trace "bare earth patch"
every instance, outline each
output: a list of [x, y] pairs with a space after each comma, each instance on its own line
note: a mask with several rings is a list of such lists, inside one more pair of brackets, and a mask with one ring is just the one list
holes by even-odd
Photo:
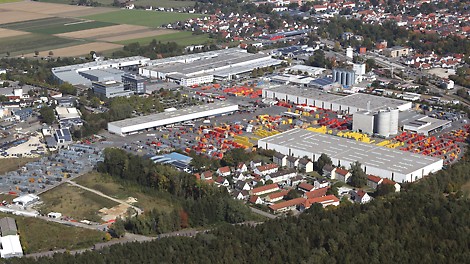
[[128, 208], [128, 206], [124, 204], [120, 204], [111, 208], [106, 208], [106, 207], [99, 210], [99, 212], [102, 216], [102, 220], [105, 222], [107, 222], [113, 220], [114, 220], [119, 217], [123, 217], [126, 213]]
[[[89, 43], [57, 49], [53, 49], [53, 57], [71, 57], [89, 54], [90, 51], [102, 52], [104, 51], [122, 48], [124, 46], [119, 44], [100, 42], [92, 42], [94, 43]], [[38, 57], [47, 57], [50, 51], [43, 51], [39, 53]], [[25, 55], [27, 57], [33, 57], [34, 55], [33, 53]]]
[[31, 33], [28, 32], [13, 30], [6, 29], [0, 28], [0, 38], [12, 37], [17, 36], [29, 34]]
[[119, 41], [136, 39], [155, 36], [159, 36], [177, 32], [178, 31], [172, 30], [164, 29], [161, 29], [157, 30], [152, 30], [135, 33], [121, 34], [114, 36], [102, 38], [98, 39], [98, 40], [102, 41], [113, 42]]
[[127, 25], [116, 25], [112, 26], [78, 31], [59, 34], [55, 36], [81, 39], [85, 38], [92, 39], [98, 37], [103, 37], [121, 35], [130, 32], [147, 30], [148, 28], [143, 26]]
[[0, 24], [3, 24], [17, 22], [32, 20], [46, 18], [51, 16], [49, 16], [44, 14], [34, 13], [19, 11], [2, 11], [4, 12], [0, 12]]
[[23, 1], [21, 2], [17, 2], [2, 4], [0, 7], [1, 9], [19, 11], [26, 11], [30, 13], [43, 14], [55, 14], [74, 11], [79, 11], [83, 10], [92, 9], [92, 7], [77, 6], [71, 5], [58, 4], [50, 3], [39, 2], [29, 1]]

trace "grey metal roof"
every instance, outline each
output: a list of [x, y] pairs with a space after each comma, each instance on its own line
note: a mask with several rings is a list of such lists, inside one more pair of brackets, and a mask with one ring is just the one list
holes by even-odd
[[[378, 146], [374, 144], [369, 144], [331, 135], [317, 133], [302, 129], [294, 129], [266, 138], [259, 141], [279, 145], [293, 149], [300, 150], [320, 155], [323, 153], [332, 158], [354, 162], [359, 161], [362, 165], [371, 166], [397, 172], [404, 174], [408, 174], [439, 161], [437, 158], [407, 152]], [[259, 146], [264, 146], [260, 142]]]
[[0, 228], [2, 236], [11, 235], [16, 235], [17, 233], [17, 228], [16, 223], [14, 218], [9, 217], [5, 217], [0, 219]]

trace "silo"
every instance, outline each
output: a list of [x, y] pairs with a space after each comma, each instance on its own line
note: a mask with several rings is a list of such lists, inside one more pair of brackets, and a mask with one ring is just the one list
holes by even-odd
[[399, 110], [397, 109], [391, 109], [390, 112], [390, 128], [389, 130], [391, 135], [395, 135], [398, 134]]
[[381, 110], [375, 115], [375, 119], [376, 133], [382, 136], [387, 137], [389, 136], [390, 132], [390, 123], [391, 115], [390, 111], [385, 110]]

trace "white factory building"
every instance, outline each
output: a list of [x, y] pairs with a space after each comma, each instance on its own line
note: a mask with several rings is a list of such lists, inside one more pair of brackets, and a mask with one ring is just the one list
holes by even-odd
[[92, 80], [87, 78], [86, 79], [87, 74], [79, 74], [82, 73], [89, 72], [94, 70], [113, 69], [122, 69], [126, 67], [138, 67], [146, 64], [151, 60], [145, 57], [139, 56], [130, 57], [117, 59], [113, 59], [101, 61], [95, 61], [81, 64], [71, 65], [60, 67], [52, 68], [52, 73], [55, 79], [61, 83], [67, 82], [73, 85], [84, 85], [91, 86]]
[[387, 178], [400, 183], [405, 182], [413, 182], [431, 173], [441, 170], [443, 166], [443, 160], [438, 158], [431, 157], [365, 143], [349, 139], [326, 134], [317, 133], [310, 131], [296, 128], [279, 134], [258, 140], [258, 148], [271, 149], [286, 155], [297, 157], [302, 157], [306, 156], [312, 160], [316, 160], [324, 153], [330, 157], [334, 165], [349, 168], [351, 164], [357, 161], [361, 163], [364, 171], [368, 174], [376, 175], [383, 178]]
[[172, 81], [184, 86], [189, 86], [207, 83], [211, 83], [214, 79], [219, 80], [228, 80], [237, 79], [239, 75], [249, 73], [254, 69], [280, 65], [282, 61], [272, 58], [270, 54], [259, 53], [255, 54], [249, 53], [245, 50], [236, 48], [214, 51], [197, 54], [186, 55], [163, 59], [155, 60], [148, 62], [146, 67], [139, 68], [139, 74], [146, 77], [164, 80], [168, 81]]
[[238, 105], [225, 102], [217, 102], [209, 104], [200, 105], [172, 111], [153, 114], [150, 115], [132, 118], [122, 120], [108, 123], [108, 132], [123, 136], [146, 130], [154, 129], [158, 127], [174, 124], [197, 119], [231, 113], [238, 110]]
[[412, 108], [412, 103], [407, 101], [360, 93], [353, 94], [346, 96], [341, 96], [325, 92], [317, 89], [282, 85], [263, 88], [262, 98], [282, 100], [297, 104], [307, 104], [307, 105], [335, 111], [344, 111], [349, 114], [352, 114], [359, 111], [376, 111], [390, 108], [393, 109], [397, 109], [401, 112]]

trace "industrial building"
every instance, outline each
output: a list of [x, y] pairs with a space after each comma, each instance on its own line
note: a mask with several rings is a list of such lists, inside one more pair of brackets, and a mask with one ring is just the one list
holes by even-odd
[[136, 94], [145, 94], [146, 92], [146, 78], [131, 74], [125, 74], [123, 75], [122, 76], [122, 82], [124, 85], [124, 89], [132, 91]]
[[390, 108], [388, 109], [383, 109], [376, 112], [367, 111], [358, 111], [353, 114], [353, 130], [358, 131], [364, 133], [372, 134], [376, 134], [385, 137], [398, 134], [398, 130], [399, 110], [396, 108], [392, 109]]
[[239, 75], [249, 73], [254, 69], [280, 65], [282, 61], [272, 58], [267, 54], [259, 53], [255, 54], [249, 53], [245, 50], [236, 48], [214, 51], [199, 54], [195, 54], [165, 59], [150, 61], [147, 67], [143, 67], [139, 69], [139, 74], [146, 77], [154, 78], [163, 80], [172, 81], [184, 86], [189, 86], [212, 82], [214, 79], [219, 80], [228, 80], [237, 79]]
[[358, 111], [377, 111], [390, 108], [402, 111], [408, 110], [412, 107], [412, 103], [406, 101], [384, 97], [361, 93], [353, 94], [346, 96], [342, 96], [329, 93], [315, 89], [280, 85], [263, 88], [262, 95], [263, 98], [272, 99], [283, 100], [297, 104], [304, 104], [334, 111], [343, 111], [349, 114], [352, 114]]
[[407, 131], [425, 135], [427, 136], [440, 131], [445, 128], [450, 127], [452, 122], [450, 120], [446, 120], [438, 119], [423, 115], [412, 112], [404, 112], [400, 114], [399, 126], [404, 130], [402, 131]]
[[409, 49], [405, 47], [397, 46], [393, 46], [395, 47], [388, 48], [383, 50], [384, 55], [390, 57], [394, 58], [403, 56], [407, 56], [409, 53]]
[[133, 94], [135, 92], [125, 88], [124, 84], [120, 82], [112, 81], [107, 81], [105, 82], [92, 82], [92, 87], [93, 91], [96, 95], [101, 96], [106, 98], [110, 98], [124, 96], [129, 96]]
[[73, 85], [82, 85], [91, 86], [92, 80], [88, 79], [79, 73], [95, 70], [111, 69], [112, 68], [117, 69], [121, 69], [137, 67], [147, 64], [151, 59], [145, 57], [139, 56], [135, 56], [131, 57], [124, 58], [107, 60], [103, 61], [97, 61], [86, 63], [53, 68], [52, 69], [52, 73], [55, 79], [60, 83], [68, 82]]
[[113, 68], [108, 68], [110, 69], [97, 69], [80, 72], [78, 73], [82, 76], [88, 79], [93, 82], [117, 81], [121, 81], [122, 75], [126, 74], [125, 73], [124, 71]]
[[153, 129], [158, 127], [192, 120], [202, 118], [226, 114], [234, 112], [238, 110], [238, 105], [225, 102], [216, 102], [214, 103], [195, 106], [168, 112], [159, 113], [112, 122], [108, 123], [108, 131], [119, 135], [123, 136], [145, 130]]
[[339, 83], [344, 86], [349, 87], [355, 84], [356, 82], [356, 74], [354, 70], [345, 69], [339, 68], [334, 68], [332, 72], [332, 76], [334, 81]]
[[349, 139], [326, 134], [323, 134], [297, 128], [279, 134], [258, 140], [258, 148], [275, 150], [285, 155], [297, 157], [307, 157], [315, 161], [324, 153], [330, 157], [334, 165], [349, 168], [351, 164], [357, 161], [361, 163], [363, 169], [366, 173], [393, 180], [400, 183], [405, 182], [413, 182], [429, 174], [442, 169], [443, 163], [442, 159], [426, 156], [365, 143]]

